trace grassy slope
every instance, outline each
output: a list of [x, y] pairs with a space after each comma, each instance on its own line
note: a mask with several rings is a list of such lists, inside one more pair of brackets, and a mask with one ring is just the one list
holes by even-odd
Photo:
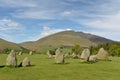
[[21, 47], [17, 44], [7, 41], [6, 41], [2, 39], [0, 39], [0, 50], [4, 50], [5, 48], [16, 49], [21, 49]]
[[40, 42], [42, 46], [43, 45], [49, 45], [47, 44], [52, 45], [64, 45], [71, 46], [75, 44], [80, 44], [82, 46], [87, 46], [93, 44], [92, 42], [82, 37], [78, 34], [72, 31], [66, 31], [62, 32], [49, 36], [39, 40], [36, 42]]
[[[28, 56], [31, 60], [31, 64], [34, 65], [30, 67], [16, 68], [7, 68], [9, 67], [0, 68], [0, 80], [119, 80], [120, 68], [120, 58], [118, 57], [113, 57], [111, 62], [107, 61], [101, 61], [93, 64], [83, 63], [79, 63], [79, 60], [77, 59], [66, 59], [66, 64], [55, 64], [54, 61], [55, 60], [49, 59], [45, 56], [47, 55], [41, 55], [37, 54], [33, 55], [30, 56], [30, 55], [25, 54], [21, 56], [18, 56], [17, 55], [19, 63], [25, 56]], [[5, 64], [5, 60], [7, 56], [8, 55], [2, 54], [0, 56], [0, 65], [4, 65]]]
[[96, 44], [92, 42], [87, 39], [84, 38], [80, 36], [81, 35], [77, 33], [72, 31], [66, 31], [58, 33], [57, 33], [46, 37], [34, 42], [30, 42], [19, 44], [26, 48], [40, 51], [41, 47], [52, 45], [50, 46], [58, 46], [62, 45], [69, 46], [73, 46], [75, 44], [80, 44], [81, 46], [85, 46], [86, 47], [87, 46], [94, 45]]

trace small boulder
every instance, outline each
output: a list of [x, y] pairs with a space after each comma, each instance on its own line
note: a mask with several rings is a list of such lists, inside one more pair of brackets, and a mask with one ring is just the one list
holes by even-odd
[[64, 56], [64, 58], [70, 58], [70, 54], [68, 53], [67, 52]]
[[73, 59], [77, 59], [78, 57], [78, 55], [77, 54], [73, 52], [73, 54], [71, 55]]
[[22, 67], [30, 66], [30, 59], [27, 57], [26, 56], [22, 62]]
[[92, 62], [96, 62], [97, 60], [97, 59], [96, 55], [92, 55], [89, 57], [89, 61]]

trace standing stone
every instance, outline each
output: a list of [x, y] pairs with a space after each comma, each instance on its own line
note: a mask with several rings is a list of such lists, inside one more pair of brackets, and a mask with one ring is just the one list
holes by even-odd
[[23, 67], [30, 66], [30, 59], [27, 57], [26, 56], [22, 62], [22, 65]]
[[64, 58], [70, 58], [70, 54], [68, 53], [67, 52], [64, 56]]
[[80, 58], [80, 54], [77, 54], [77, 57]]
[[105, 48], [100, 48], [96, 56], [98, 59], [107, 60], [109, 59], [109, 55], [107, 51], [105, 50], [103, 49]]
[[57, 55], [61, 54], [61, 51], [59, 47], [55, 52], [55, 55]]
[[22, 55], [22, 51], [20, 51], [18, 55]]
[[11, 51], [6, 60], [6, 66], [17, 66], [17, 61], [16, 54], [13, 49], [12, 51], [11, 49]]
[[89, 57], [89, 61], [94, 62], [98, 61], [97, 60], [97, 59], [96, 55], [92, 55]]
[[29, 55], [33, 55], [33, 51], [31, 51], [30, 50]]
[[52, 58], [52, 53], [51, 55], [50, 50], [47, 51], [48, 58]]
[[77, 54], [73, 52], [72, 57], [72, 58], [77, 59], [78, 58]]
[[64, 56], [61, 52], [60, 48], [58, 48], [55, 53], [56, 55], [55, 54], [55, 59], [56, 63], [64, 63]]
[[89, 60], [88, 59], [90, 55], [90, 50], [88, 49], [84, 49], [82, 52], [80, 59], [81, 59], [81, 62], [85, 62]]

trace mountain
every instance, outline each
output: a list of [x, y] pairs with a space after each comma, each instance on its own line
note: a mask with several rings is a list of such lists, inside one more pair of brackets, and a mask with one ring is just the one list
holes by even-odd
[[89, 40], [92, 42], [97, 43], [95, 44], [108, 43], [115, 42], [111, 40], [106, 38], [95, 35], [88, 33], [78, 32], [76, 33], [80, 34], [80, 36]]
[[41, 49], [41, 48], [45, 47], [49, 47], [54, 46], [52, 47], [63, 46], [72, 46], [76, 44], [78, 44], [83, 47], [88, 47], [92, 45], [95, 45], [105, 43], [109, 43], [114, 41], [101, 37], [97, 36], [92, 34], [80, 32], [68, 31], [63, 31], [55, 34], [53, 34], [43, 38], [36, 41], [30, 42], [26, 42], [19, 44], [23, 47], [31, 50], [40, 51]]
[[6, 49], [11, 49], [20, 50], [24, 48], [15, 43], [7, 41], [3, 39], [0, 39], [0, 52], [1, 52]]

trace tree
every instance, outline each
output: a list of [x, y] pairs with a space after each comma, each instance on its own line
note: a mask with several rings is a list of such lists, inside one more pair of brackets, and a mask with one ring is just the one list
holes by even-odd
[[8, 53], [12, 50], [9, 48], [5, 48], [3, 52], [4, 53]]
[[75, 45], [71, 48], [72, 52], [73, 54], [73, 52], [77, 54], [79, 54], [81, 52], [80, 45], [77, 44]]

